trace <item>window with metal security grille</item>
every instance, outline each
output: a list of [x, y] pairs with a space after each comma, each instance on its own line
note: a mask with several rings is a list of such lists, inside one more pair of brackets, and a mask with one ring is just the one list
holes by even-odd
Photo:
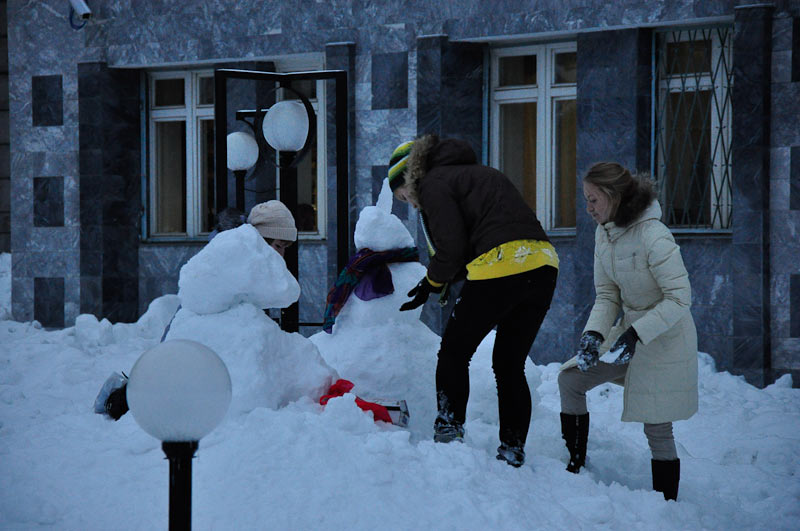
[[491, 54], [490, 135], [490, 164], [504, 172], [518, 188], [526, 201], [536, 212], [545, 229], [550, 232], [573, 231], [576, 223], [576, 138], [577, 116], [576, 96], [577, 66], [576, 42], [493, 49]]
[[732, 28], [723, 27], [662, 30], [654, 32], [654, 136], [652, 164], [664, 213], [664, 222], [675, 229], [729, 229], [731, 221], [731, 101], [732, 69], [731, 62]]

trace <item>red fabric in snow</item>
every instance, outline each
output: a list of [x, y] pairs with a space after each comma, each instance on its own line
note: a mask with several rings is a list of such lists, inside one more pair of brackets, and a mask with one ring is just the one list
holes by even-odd
[[[374, 416], [374, 420], [386, 422], [392, 424], [391, 418], [386, 407], [378, 404], [366, 401], [356, 396], [356, 405], [361, 409], [365, 411], [372, 411]], [[331, 398], [339, 397], [351, 391], [355, 385], [351, 382], [343, 379], [339, 379], [329, 388], [328, 393], [320, 398], [320, 404], [325, 406]]]

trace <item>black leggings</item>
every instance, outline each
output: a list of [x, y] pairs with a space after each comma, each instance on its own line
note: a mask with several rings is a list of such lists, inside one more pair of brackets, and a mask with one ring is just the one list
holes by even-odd
[[558, 272], [556, 268], [544, 266], [531, 271], [501, 278], [465, 282], [450, 316], [441, 342], [436, 373], [438, 412], [436, 426], [463, 425], [469, 393], [469, 363], [480, 342], [496, 325], [497, 329], [492, 358], [492, 364], [497, 386], [500, 427], [499, 437], [501, 442], [512, 447], [524, 447], [530, 422], [531, 410], [531, 398], [524, 372], [525, 361], [551, 302]]

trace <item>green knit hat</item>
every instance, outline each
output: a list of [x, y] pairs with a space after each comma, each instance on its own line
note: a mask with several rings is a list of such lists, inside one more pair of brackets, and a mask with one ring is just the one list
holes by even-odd
[[405, 183], [406, 166], [407, 160], [413, 145], [415, 141], [411, 140], [403, 143], [396, 147], [390, 158], [388, 174], [388, 178], [390, 187], [393, 192]]

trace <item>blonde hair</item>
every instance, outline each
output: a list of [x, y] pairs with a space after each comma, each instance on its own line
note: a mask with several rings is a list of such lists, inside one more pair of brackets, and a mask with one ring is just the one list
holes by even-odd
[[638, 217], [656, 197], [652, 181], [647, 174], [632, 175], [630, 171], [620, 164], [615, 162], [599, 162], [590, 167], [583, 179], [584, 182], [590, 183], [598, 188], [608, 197], [613, 209], [609, 219], [621, 226], [625, 226]]

